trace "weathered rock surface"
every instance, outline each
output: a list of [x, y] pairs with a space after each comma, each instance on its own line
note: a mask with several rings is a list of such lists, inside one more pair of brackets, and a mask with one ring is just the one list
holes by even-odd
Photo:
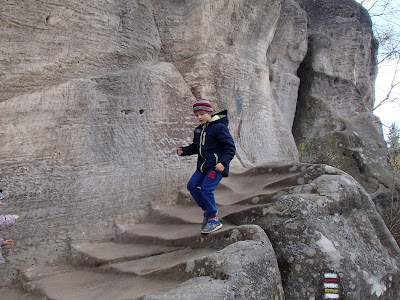
[[[215, 299], [284, 299], [283, 291], [280, 280], [279, 268], [271, 263], [276, 260], [274, 252], [268, 241], [268, 247], [258, 242], [248, 241], [242, 241], [231, 245], [211, 256], [206, 264], [215, 265], [219, 274], [219, 280], [201, 277], [197, 277], [181, 284], [180, 286], [160, 295], [145, 296], [143, 300], [187, 299], [189, 294], [191, 299], [205, 299], [203, 298]], [[220, 280], [225, 278], [225, 281]]]
[[371, 28], [371, 22], [366, 10], [353, 1], [306, 1], [299, 1], [310, 19], [308, 31], [308, 52], [298, 71], [301, 82], [293, 131], [299, 149], [301, 161], [311, 163], [325, 163], [336, 167], [347, 172], [363, 185], [367, 192], [371, 194], [375, 193], [374, 199], [391, 186], [390, 167], [387, 160], [385, 143], [382, 138], [382, 129], [378, 119], [372, 113], [375, 97], [374, 81], [377, 71], [376, 54], [378, 45], [373, 36]]
[[298, 3], [294, 1], [283, 1], [280, 16], [275, 34], [267, 53], [268, 65], [270, 72], [270, 82], [271, 88], [274, 98], [283, 114], [288, 126], [292, 129], [295, 114], [300, 82], [297, 71], [306, 54], [308, 46], [307, 42], [308, 28], [307, 15], [305, 11], [301, 9]]
[[[74, 265], [67, 267], [43, 267], [37, 266], [24, 268], [20, 278], [31, 297], [42, 297], [53, 299], [186, 299], [189, 294], [192, 299], [200, 299], [206, 296], [216, 299], [284, 299], [279, 270], [274, 251], [265, 232], [259, 226], [253, 225], [234, 226], [225, 221], [223, 228], [214, 234], [200, 236], [199, 231], [202, 215], [192, 201], [191, 205], [173, 205], [160, 209], [155, 208], [146, 223], [117, 225], [117, 235], [113, 241], [99, 243], [71, 244], [70, 262]], [[221, 215], [227, 215], [247, 209], [244, 205], [237, 204], [231, 206], [229, 211], [223, 211]], [[183, 208], [188, 212], [182, 216], [178, 212]]]
[[105, 237], [111, 235], [112, 222], [128, 218], [139, 221], [149, 212], [149, 198], [161, 203], [170, 201], [192, 172], [195, 158], [177, 158], [175, 148], [191, 141], [195, 121], [191, 115], [191, 105], [196, 97], [209, 97], [217, 110], [228, 108], [230, 112], [231, 130], [237, 144], [239, 160], [247, 166], [269, 161], [296, 161], [298, 154], [291, 130], [269, 88], [269, 70], [267, 64], [267, 51], [275, 33], [281, 5], [279, 0], [266, 1], [232, 1], [180, 2], [178, 10], [173, 1], [80, 2], [72, 1], [42, 2], [38, 5], [22, 2], [5, 2], [1, 14], [1, 38], [7, 42], [1, 44], [2, 65], [0, 99], [1, 118], [0, 123], [2, 145], [0, 155], [1, 186], [6, 196], [5, 211], [21, 215], [20, 221], [8, 233], [17, 241], [18, 251], [9, 250], [4, 274], [13, 274], [12, 268], [27, 262], [53, 262], [68, 253], [70, 241]]
[[2, 30], [1, 35], [2, 42], [0, 46], [1, 77], [0, 98], [1, 102], [23, 94], [30, 94], [36, 91], [40, 93], [46, 88], [63, 83], [71, 79], [102, 75], [110, 72], [132, 67], [138, 64], [155, 62], [161, 47], [158, 31], [153, 16], [151, 1], [79, 1], [75, 0], [30, 2], [18, 1], [1, 1], [2, 6], [0, 26]]
[[[360, 184], [346, 173], [327, 165], [282, 164], [261, 166], [241, 173], [232, 174], [216, 191], [220, 218], [225, 226], [219, 231], [205, 236], [199, 235], [199, 225], [202, 221], [202, 212], [187, 195], [181, 195], [179, 203], [167, 206], [154, 207], [147, 220], [140, 224], [117, 224], [116, 236], [112, 241], [97, 243], [71, 244], [70, 267], [28, 267], [23, 271], [21, 279], [30, 295], [58, 299], [146, 299], [150, 300], [173, 299], [199, 299], [206, 297], [217, 299], [324, 299], [323, 277], [325, 272], [333, 272], [339, 275], [339, 296], [345, 299], [398, 299], [400, 293], [399, 284], [399, 267], [400, 249], [384, 225], [370, 198]], [[260, 225], [247, 225], [254, 222]], [[232, 224], [245, 224], [238, 227]]]
[[[397, 299], [400, 295], [399, 285], [400, 281], [399, 265], [400, 249], [384, 224], [371, 199], [359, 183], [346, 173], [329, 166], [303, 166], [303, 174], [300, 178], [310, 178], [311, 174], [319, 173], [321, 175], [305, 184], [294, 186], [278, 193], [273, 197], [273, 201], [256, 214], [244, 216], [231, 216], [227, 219], [233, 222], [253, 222], [260, 225], [267, 233], [277, 256], [282, 278], [286, 299], [324, 299], [323, 273], [333, 271], [339, 275], [339, 287], [341, 298], [348, 299]], [[267, 177], [259, 172], [258, 178]]]
[[[217, 111], [228, 108], [231, 113], [230, 127], [238, 149], [237, 156], [244, 166], [274, 161], [298, 161], [298, 154], [291, 131], [291, 124], [285, 120], [285, 113], [274, 98], [270, 85], [270, 71], [267, 64], [267, 54], [276, 30], [282, 1], [275, 0], [259, 1], [205, 1], [200, 4], [196, 1], [182, 1], [178, 3], [171, 1], [153, 1], [156, 21], [162, 45], [160, 59], [173, 63], [180, 72], [195, 97], [205, 97], [212, 100]], [[289, 36], [286, 43], [299, 40], [298, 36]], [[296, 62], [298, 66], [305, 54], [304, 50], [297, 55], [301, 58]], [[303, 42], [307, 37], [303, 35]]]
[[[139, 258], [143, 244], [133, 249], [120, 246], [113, 257], [104, 256], [111, 245], [104, 243], [117, 231], [128, 239], [137, 238], [137, 232], [114, 224], [142, 223], [153, 207], [164, 208], [175, 201], [178, 190], [184, 186], [193, 170], [195, 158], [177, 158], [175, 151], [177, 147], [191, 142], [195, 121], [191, 115], [191, 106], [197, 97], [206, 97], [213, 103], [215, 110], [229, 109], [230, 128], [237, 146], [237, 156], [232, 164], [251, 167], [270, 162], [296, 162], [300, 159], [306, 162], [330, 164], [349, 173], [375, 198], [388, 186], [386, 152], [381, 130], [371, 112], [374, 99], [375, 57], [376, 47], [367, 13], [352, 0], [329, 1], [281, 0], [161, 1], [157, 0], [109, 1], [1, 1], [0, 24], [0, 141], [0, 185], [6, 197], [2, 213], [18, 213], [21, 217], [16, 226], [3, 234], [18, 241], [13, 248], [3, 249], [7, 264], [0, 269], [0, 285], [8, 284], [17, 277], [20, 267], [35, 269], [45, 263], [62, 264], [70, 255], [81, 261], [74, 245], [99, 240], [103, 242], [86, 261], [92, 267], [105, 261], [116, 263]], [[312, 274], [335, 267], [343, 279], [343, 296], [374, 299], [380, 295], [394, 299], [398, 293], [394, 287], [398, 280], [398, 266], [390, 261], [398, 259], [398, 252], [367, 197], [348, 176], [322, 177], [328, 182], [318, 189], [338, 184], [355, 197], [350, 199], [336, 190], [323, 199], [316, 196], [308, 184], [326, 172], [294, 164], [288, 176], [286, 166], [248, 173], [244, 178], [233, 176], [221, 189], [220, 216], [232, 220], [258, 221], [269, 234], [275, 253], [279, 257], [285, 293], [302, 297], [322, 294], [315, 279], [299, 292], [297, 279], [306, 274], [306, 265]], [[287, 205], [294, 215], [302, 216], [298, 209], [309, 203], [309, 218], [300, 218], [294, 230], [321, 259], [311, 266], [293, 253], [304, 246], [293, 240], [293, 246], [279, 244], [274, 236], [275, 210], [265, 213], [267, 203]], [[223, 285], [217, 280], [192, 279], [162, 296], [157, 289], [152, 297], [180, 297], [200, 281], [199, 294], [208, 289], [216, 291]], [[248, 296], [245, 283], [255, 275], [239, 264], [240, 256], [233, 267], [247, 274], [243, 277], [231, 273], [224, 286], [237, 286], [237, 280], [245, 282], [240, 295]], [[88, 284], [96, 285], [110, 276], [79, 270], [77, 274], [87, 274]], [[358, 265], [373, 257], [374, 250], [379, 256], [375, 270]], [[132, 278], [125, 274], [114, 283], [121, 289], [130, 286]], [[330, 208], [333, 215], [313, 211], [315, 203]], [[299, 185], [292, 199], [278, 191]], [[160, 219], [172, 225], [177, 221], [159, 211]], [[288, 241], [296, 234], [285, 230], [278, 238]], [[258, 245], [245, 242], [237, 244], [251, 251]], [[351, 255], [340, 252], [340, 246], [349, 251], [356, 247], [362, 247]], [[339, 262], [331, 260], [330, 251], [341, 253]], [[160, 247], [149, 252], [162, 254], [173, 250]], [[347, 216], [352, 210], [358, 215], [355, 224]], [[344, 235], [352, 240], [362, 239], [362, 243], [339, 240]], [[335, 223], [340, 224], [344, 234], [336, 235]], [[295, 230], [303, 226], [309, 228], [311, 235]], [[231, 257], [229, 245], [219, 256]], [[260, 285], [255, 291], [254, 297], [265, 293]], [[152, 224], [153, 235], [164, 231]], [[176, 212], [184, 215], [187, 211], [176, 205]], [[360, 291], [366, 281], [369, 293]], [[146, 242], [155, 236], [140, 237]], [[190, 233], [177, 240], [190, 239]]]
[[[173, 185], [168, 189], [169, 182], [179, 182], [190, 173], [185, 162], [193, 162], [190, 158], [179, 161], [174, 149], [180, 142], [189, 141], [181, 126], [194, 126], [189, 117], [177, 119], [175, 114], [186, 115], [186, 108], [190, 105], [191, 94], [173, 64], [159, 64], [92, 79], [77, 79], [42, 92], [16, 97], [9, 101], [1, 102], [3, 137], [1, 171], [6, 193], [6, 211], [19, 214], [22, 218], [9, 234], [19, 241], [18, 253], [10, 253], [8, 260], [11, 265], [16, 263], [15, 259], [28, 261], [32, 259], [53, 261], [64, 255], [70, 240], [110, 237], [113, 221], [129, 218], [140, 220], [148, 213], [149, 207], [148, 199], [157, 199], [161, 202], [170, 201], [177, 195]], [[178, 99], [173, 107], [163, 100], [160, 94], [164, 97]], [[47, 237], [41, 251], [37, 251], [38, 242]], [[15, 114], [17, 110], [21, 116], [16, 121]], [[150, 101], [157, 98], [161, 101]]]

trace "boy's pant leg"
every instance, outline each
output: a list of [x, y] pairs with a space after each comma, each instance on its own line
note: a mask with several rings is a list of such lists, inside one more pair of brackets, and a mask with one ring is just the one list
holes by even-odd
[[209, 170], [211, 171], [208, 171], [201, 184], [201, 190], [200, 190], [205, 208], [206, 208], [207, 217], [212, 217], [216, 216], [217, 212], [217, 208], [213, 191], [216, 189], [223, 176], [222, 172], [218, 172], [214, 170]]
[[204, 201], [200, 188], [202, 184], [205, 174], [204, 174], [198, 170], [196, 170], [196, 171], [192, 176], [187, 185], [187, 188], [196, 202], [199, 207], [203, 209], [203, 211], [206, 211], [206, 207]]

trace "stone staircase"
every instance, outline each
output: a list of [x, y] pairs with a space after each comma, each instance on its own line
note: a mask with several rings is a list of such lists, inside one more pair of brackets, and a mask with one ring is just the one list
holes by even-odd
[[229, 178], [224, 178], [216, 192], [216, 197], [219, 210], [218, 215], [224, 225], [222, 229], [209, 235], [200, 235], [200, 224], [202, 220], [202, 212], [184, 191], [181, 195], [176, 204], [168, 206], [154, 206], [146, 222], [139, 224], [116, 224], [117, 234], [113, 241], [84, 244], [72, 244], [70, 261], [71, 265], [63, 267], [34, 267], [24, 270], [20, 277], [25, 289], [29, 291], [33, 299], [61, 299], [169, 299], [146, 296], [160, 294], [177, 287], [184, 282], [192, 278], [207, 277], [222, 282], [232, 275], [225, 274], [222, 267], [215, 263], [215, 258], [221, 251], [240, 241], [250, 241], [269, 245], [269, 241], [262, 229], [256, 225], [243, 225], [251, 222], [251, 215], [262, 214], [264, 209], [277, 193], [287, 193], [292, 189], [318, 176], [323, 172], [320, 168], [299, 164], [284, 164], [259, 167], [242, 172], [232, 172]]

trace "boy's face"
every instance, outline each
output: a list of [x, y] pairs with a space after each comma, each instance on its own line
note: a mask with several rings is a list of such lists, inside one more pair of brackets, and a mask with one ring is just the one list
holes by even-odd
[[200, 124], [204, 124], [209, 121], [210, 121], [212, 116], [208, 113], [203, 111], [199, 111], [195, 113], [195, 115]]

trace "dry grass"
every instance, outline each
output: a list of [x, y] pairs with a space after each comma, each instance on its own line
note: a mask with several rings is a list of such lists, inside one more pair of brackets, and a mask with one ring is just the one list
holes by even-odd
[[384, 221], [390, 232], [391, 232], [397, 243], [400, 247], [400, 206], [399, 202], [400, 198], [400, 187], [396, 186], [395, 187], [393, 191], [390, 205], [382, 211], [382, 216]]

